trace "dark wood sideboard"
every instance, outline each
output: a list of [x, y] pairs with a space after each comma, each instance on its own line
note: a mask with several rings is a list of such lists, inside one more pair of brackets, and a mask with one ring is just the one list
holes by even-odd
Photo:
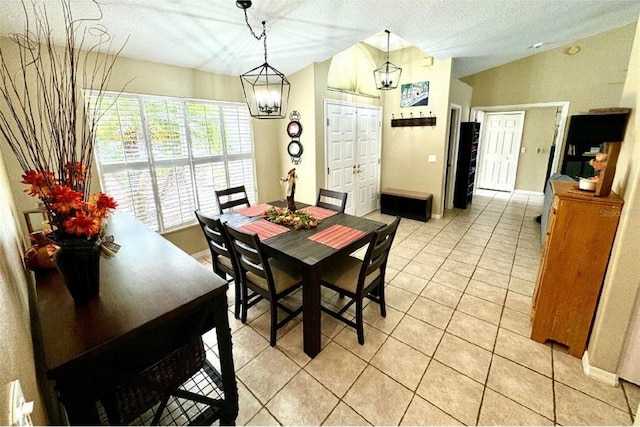
[[108, 231], [122, 247], [115, 258], [109, 259], [101, 258], [100, 295], [85, 305], [75, 305], [59, 274], [53, 270], [37, 275], [37, 317], [35, 323], [40, 333], [35, 335], [43, 352], [46, 373], [49, 379], [54, 381], [58, 397], [64, 406], [70, 424], [96, 425], [101, 422], [96, 404], [106, 388], [113, 387], [114, 378], [126, 381], [128, 376], [138, 374], [146, 368], [184, 345], [187, 339], [215, 328], [220, 366], [219, 378], [224, 394], [216, 414], [222, 424], [234, 424], [238, 409], [237, 387], [233, 363], [226, 294], [227, 284], [209, 269], [138, 221], [124, 213], [115, 213], [109, 219]]

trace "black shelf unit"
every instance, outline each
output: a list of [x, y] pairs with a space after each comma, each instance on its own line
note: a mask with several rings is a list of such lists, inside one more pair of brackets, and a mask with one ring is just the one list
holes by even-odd
[[476, 122], [462, 122], [460, 132], [458, 155], [453, 204], [455, 208], [466, 209], [467, 205], [472, 202], [473, 192], [477, 162], [480, 123]]
[[561, 173], [570, 176], [575, 179], [581, 177], [591, 177], [595, 175], [595, 170], [589, 165], [589, 161], [595, 157], [595, 153], [601, 150], [600, 145], [605, 142], [620, 142], [624, 139], [624, 135], [628, 118], [628, 113], [595, 114], [575, 115], [571, 116], [562, 160]]

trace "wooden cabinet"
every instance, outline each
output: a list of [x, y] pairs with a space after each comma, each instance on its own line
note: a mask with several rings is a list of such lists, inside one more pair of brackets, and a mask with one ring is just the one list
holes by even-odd
[[553, 180], [552, 183], [554, 198], [549, 214], [544, 245], [533, 298], [532, 317], [533, 322], [531, 339], [543, 343], [549, 340], [569, 346], [569, 354], [581, 358], [587, 344], [593, 318], [598, 301], [621, 211], [623, 202], [614, 192], [605, 197], [594, 197], [593, 193], [577, 190], [577, 182]]
[[454, 207], [459, 208], [466, 209], [467, 205], [472, 202], [474, 183], [475, 179], [480, 123], [474, 122], [463, 122], [461, 124], [455, 184], [454, 191], [454, 199], [453, 203]]

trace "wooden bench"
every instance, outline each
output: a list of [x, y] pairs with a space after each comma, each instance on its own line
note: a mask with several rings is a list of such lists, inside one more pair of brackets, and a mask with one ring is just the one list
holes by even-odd
[[431, 218], [432, 204], [433, 195], [429, 193], [415, 191], [411, 191], [392, 188], [381, 190], [380, 200], [381, 206], [381, 214], [398, 215], [406, 218], [418, 220], [426, 222]]

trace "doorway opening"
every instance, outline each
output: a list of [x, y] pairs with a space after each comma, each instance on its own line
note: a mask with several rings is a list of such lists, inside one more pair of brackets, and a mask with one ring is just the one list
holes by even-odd
[[442, 203], [442, 207], [441, 211], [444, 213], [445, 209], [453, 209], [453, 195], [455, 183], [455, 178], [458, 153], [458, 143], [461, 118], [462, 106], [457, 104], [451, 104], [448, 134], [448, 140], [445, 165], [445, 177], [442, 194], [444, 195]]
[[[540, 175], [536, 185], [541, 190], [530, 191], [517, 189], [518, 192], [523, 191], [528, 193], [541, 194], [543, 190], [547, 175], [551, 173], [558, 172], [560, 167], [561, 155], [563, 151], [565, 129], [567, 124], [570, 102], [568, 101], [493, 106], [485, 106], [473, 107], [471, 110], [471, 119], [482, 123], [480, 128], [485, 128], [485, 118], [488, 113], [503, 113], [511, 111], [522, 110], [528, 111], [529, 113], [547, 111], [551, 110], [555, 114], [549, 114], [549, 118], [545, 124], [552, 128], [553, 132], [551, 137], [552, 141], [541, 148], [546, 155], [544, 159], [544, 165], [536, 169], [532, 172]], [[484, 130], [481, 129], [481, 133], [480, 148], [484, 143]], [[480, 149], [478, 162], [483, 162], [482, 155], [482, 149]], [[517, 167], [520, 175], [520, 166]], [[533, 114], [527, 114], [528, 118]]]

